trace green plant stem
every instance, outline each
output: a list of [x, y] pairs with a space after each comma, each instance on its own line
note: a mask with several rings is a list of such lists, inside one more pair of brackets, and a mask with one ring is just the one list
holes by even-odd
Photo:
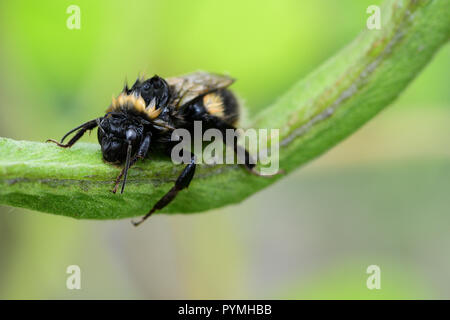
[[[380, 30], [364, 30], [353, 42], [292, 88], [273, 105], [265, 109], [253, 119], [251, 127], [280, 129], [280, 167], [288, 173], [326, 151], [355, 131], [395, 99], [431, 59], [438, 49], [448, 41], [450, 33], [450, 0], [415, 1], [388, 0], [383, 5], [381, 14], [382, 26]], [[0, 203], [8, 205], [79, 218], [110, 219], [143, 215], [173, 184], [182, 167], [174, 165], [166, 159], [158, 158], [144, 161], [136, 165], [130, 172], [127, 188], [123, 195], [114, 195], [110, 191], [120, 168], [103, 163], [98, 145], [80, 143], [69, 149], [62, 149], [53, 145], [0, 138]], [[239, 202], [276, 181], [282, 176], [263, 178], [253, 176], [235, 165], [222, 165], [212, 166], [200, 165], [190, 188], [180, 193], [177, 199], [161, 212], [174, 213], [189, 213], [203, 211]]]

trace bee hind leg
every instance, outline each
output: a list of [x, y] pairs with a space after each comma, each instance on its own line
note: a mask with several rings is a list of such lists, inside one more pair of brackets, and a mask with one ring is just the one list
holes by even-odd
[[172, 200], [174, 200], [178, 193], [182, 190], [188, 187], [193, 178], [195, 171], [196, 166], [195, 161], [195, 156], [192, 152], [190, 162], [184, 169], [177, 179], [174, 186], [160, 199], [146, 215], [136, 222], [132, 222], [134, 226], [138, 226], [143, 222], [151, 215], [156, 211], [161, 209], [168, 205]]
[[[238, 143], [238, 137], [234, 136], [233, 142], [228, 141], [226, 133], [227, 129], [237, 130], [233, 125], [229, 124], [220, 118], [208, 114], [203, 117], [203, 121], [209, 126], [217, 129], [221, 131], [223, 137], [223, 141], [228, 147], [232, 147], [237, 157], [243, 160], [243, 163], [239, 163], [250, 173], [257, 176], [270, 178], [272, 175], [264, 175], [256, 170], [256, 162], [245, 147], [240, 146]], [[284, 174], [284, 170], [280, 170], [273, 175]], [[229, 144], [232, 143], [232, 145]]]

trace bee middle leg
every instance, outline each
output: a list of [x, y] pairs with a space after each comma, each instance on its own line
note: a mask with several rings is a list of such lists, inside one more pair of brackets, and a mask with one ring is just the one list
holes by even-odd
[[195, 160], [195, 156], [191, 151], [191, 158], [189, 163], [184, 169], [177, 179], [174, 186], [160, 199], [146, 215], [137, 222], [131, 222], [136, 226], [140, 225], [143, 222], [153, 213], [157, 210], [161, 209], [168, 205], [172, 200], [174, 200], [178, 193], [182, 190], [188, 187], [193, 178], [195, 171], [196, 165]]

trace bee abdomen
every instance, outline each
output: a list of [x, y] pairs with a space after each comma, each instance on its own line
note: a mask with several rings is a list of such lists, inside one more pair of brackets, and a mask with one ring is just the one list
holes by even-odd
[[236, 98], [232, 92], [226, 89], [221, 89], [216, 91], [209, 93], [204, 96], [202, 101], [204, 107], [208, 114], [219, 118], [232, 125], [235, 125], [239, 118], [239, 108], [238, 103]]

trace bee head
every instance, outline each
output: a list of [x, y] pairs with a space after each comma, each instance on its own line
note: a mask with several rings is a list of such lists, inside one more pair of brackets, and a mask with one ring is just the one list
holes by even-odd
[[98, 134], [98, 140], [100, 144], [104, 160], [115, 163], [123, 163], [133, 153], [137, 150], [142, 139], [143, 131], [144, 129], [142, 124], [130, 114], [124, 113], [109, 113], [104, 118], [99, 121]]
[[164, 107], [168, 103], [170, 96], [169, 86], [165, 80], [156, 75], [151, 78], [144, 81], [138, 79], [131, 89], [133, 91], [141, 95], [147, 106], [151, 103], [154, 98], [158, 107]]

